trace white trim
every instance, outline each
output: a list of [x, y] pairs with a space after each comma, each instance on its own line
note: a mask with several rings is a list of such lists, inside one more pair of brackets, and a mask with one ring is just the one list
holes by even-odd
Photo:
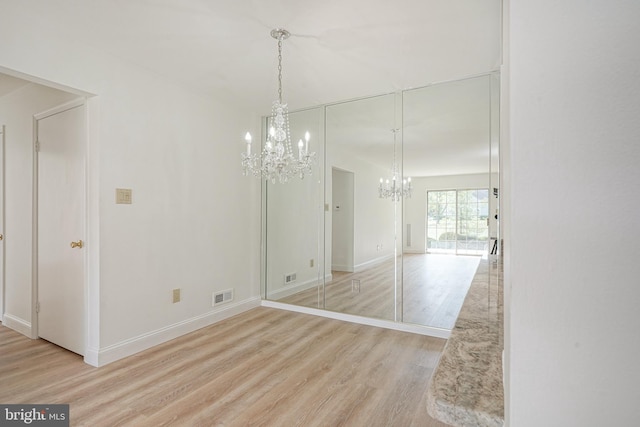
[[95, 366], [102, 366], [132, 355], [168, 341], [213, 324], [231, 317], [257, 307], [261, 306], [261, 297], [257, 296], [240, 302], [223, 306], [223, 308], [200, 315], [151, 332], [146, 333], [106, 347], [97, 351], [95, 348], [87, 348], [84, 361], [88, 364]]
[[92, 96], [96, 94], [89, 92], [84, 90], [75, 88], [51, 81], [15, 70], [1, 66], [0, 67], [0, 73], [9, 75], [9, 76], [21, 79], [31, 83], [33, 83], [73, 94], [80, 96]]
[[0, 128], [0, 235], [2, 235], [2, 240], [0, 240], [0, 318], [1, 320], [4, 314], [5, 300], [5, 285], [6, 255], [4, 235], [5, 231], [5, 204], [4, 200], [5, 194], [5, 157], [4, 153], [5, 149], [5, 126], [3, 123]]
[[56, 114], [67, 111], [74, 108], [85, 105], [86, 98], [77, 98], [49, 109], [39, 113], [33, 115], [33, 117], [36, 121], [41, 120]]
[[100, 367], [99, 359], [100, 350], [95, 348], [86, 345], [85, 349], [84, 362], [89, 365], [96, 367]]
[[358, 273], [363, 271], [374, 266], [394, 258], [396, 256], [392, 253], [387, 255], [376, 258], [370, 260], [356, 265], [354, 267], [354, 272]]
[[31, 332], [30, 338], [34, 339], [38, 339], [38, 312], [37, 308], [38, 300], [38, 213], [39, 169], [39, 156], [36, 149], [38, 140], [39, 119], [34, 115], [32, 119], [32, 197], [31, 239], [32, 237], [31, 248], [32, 253], [31, 260]]
[[332, 264], [331, 268], [333, 272], [334, 271], [347, 272], [352, 273], [354, 272], [354, 268], [351, 266], [336, 264]]
[[403, 251], [404, 254], [426, 254], [427, 252], [423, 251], [425, 250], [413, 249], [406, 249], [406, 247]]
[[[459, 78], [435, 81], [422, 86], [414, 87], [400, 91], [402, 93], [411, 90], [426, 88], [433, 86], [449, 83], [453, 83], [480, 77], [503, 73], [503, 69], [504, 65], [500, 65], [492, 68], [488, 71], [466, 75]], [[398, 93], [398, 91], [393, 92], [386, 92], [371, 96], [371, 95], [352, 98], [326, 104], [316, 105], [294, 110], [290, 110], [289, 113], [296, 113], [311, 110], [319, 107], [334, 106], [369, 99], [373, 97], [381, 97], [389, 95], [394, 95]], [[2, 71], [2, 67], [0, 67], [0, 72]]]
[[2, 318], [3, 325], [20, 333], [32, 339], [32, 325], [27, 321], [18, 317], [5, 313]]
[[374, 258], [359, 264], [353, 266], [341, 265], [332, 264], [331, 269], [335, 271], [347, 272], [352, 273], [356, 273], [364, 271], [369, 268], [394, 258], [396, 256], [393, 254], [389, 254]]
[[[314, 278], [301, 283], [285, 287], [277, 290], [273, 292], [268, 292], [268, 299], [272, 300], [276, 300], [287, 297], [306, 290], [322, 285], [323, 284]], [[332, 281], [332, 274], [325, 275], [325, 283]]]
[[264, 307], [279, 309], [312, 315], [354, 323], [394, 330], [398, 331], [407, 332], [439, 338], [448, 339], [451, 333], [450, 330], [414, 324], [396, 322], [387, 320], [377, 319], [325, 310], [307, 307], [292, 305], [273, 301], [263, 300], [261, 305]]
[[87, 146], [86, 157], [86, 175], [87, 183], [85, 188], [86, 194], [85, 202], [86, 212], [85, 234], [87, 242], [86, 261], [85, 316], [85, 345], [85, 362], [92, 365], [87, 357], [88, 353], [96, 354], [99, 348], [100, 336], [100, 247], [99, 200], [100, 196], [99, 175], [99, 152], [98, 145], [99, 137], [98, 133], [100, 120], [99, 113], [99, 101], [96, 97], [86, 99], [85, 108], [85, 126]]

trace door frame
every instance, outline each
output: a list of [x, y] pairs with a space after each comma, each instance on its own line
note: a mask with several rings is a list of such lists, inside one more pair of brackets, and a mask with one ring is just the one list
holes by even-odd
[[5, 196], [5, 145], [5, 138], [6, 128], [3, 123], [0, 127], [0, 234], [2, 237], [0, 241], [1, 256], [0, 257], [0, 322], [4, 318], [5, 308], [5, 243], [4, 245], [6, 232], [5, 227], [5, 204], [4, 200]]
[[38, 217], [39, 213], [38, 204], [39, 178], [38, 174], [39, 160], [37, 145], [39, 139], [38, 130], [38, 121], [77, 107], [84, 106], [85, 148], [84, 161], [85, 165], [84, 172], [85, 191], [83, 204], [84, 228], [83, 232], [87, 249], [83, 254], [84, 269], [83, 274], [83, 311], [85, 354], [86, 356], [89, 340], [88, 335], [88, 255], [90, 244], [88, 236], [89, 227], [88, 204], [88, 141], [87, 98], [78, 98], [33, 115], [33, 137], [32, 148], [34, 153], [33, 158], [32, 225], [32, 291], [31, 318], [32, 324], [31, 339], [39, 339], [38, 316], [38, 302], [39, 298], [38, 291]]

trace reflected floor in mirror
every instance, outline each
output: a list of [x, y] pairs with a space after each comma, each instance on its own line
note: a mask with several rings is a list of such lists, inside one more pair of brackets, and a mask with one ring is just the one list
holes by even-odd
[[[467, 256], [439, 254], [404, 254], [402, 262], [402, 271], [398, 270], [397, 274], [403, 276], [402, 295], [398, 295], [398, 320], [405, 322], [446, 329], [452, 329], [476, 271], [481, 260], [481, 256]], [[332, 271], [332, 280], [326, 283], [324, 308], [333, 311], [389, 320], [395, 320], [394, 292], [395, 262], [391, 259], [387, 261], [357, 273]], [[280, 302], [309, 307], [322, 308], [321, 293], [314, 287], [279, 300]]]

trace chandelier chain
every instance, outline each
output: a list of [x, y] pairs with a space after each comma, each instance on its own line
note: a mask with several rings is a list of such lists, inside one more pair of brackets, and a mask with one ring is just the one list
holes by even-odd
[[278, 89], [279, 103], [282, 104], [282, 44], [283, 36], [279, 36], [278, 39]]

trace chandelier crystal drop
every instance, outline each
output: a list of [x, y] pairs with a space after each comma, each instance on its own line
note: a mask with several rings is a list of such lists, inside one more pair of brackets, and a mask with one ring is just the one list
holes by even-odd
[[392, 168], [392, 175], [391, 179], [386, 179], [380, 178], [378, 190], [379, 198], [388, 198], [395, 202], [402, 200], [402, 198], [411, 198], [412, 190], [411, 177], [403, 178], [401, 183], [399, 177], [400, 175], [398, 165], [396, 162], [396, 134], [399, 129], [392, 129], [394, 137], [394, 160]]
[[288, 38], [290, 34], [286, 29], [273, 29], [270, 35], [278, 41], [278, 99], [272, 103], [272, 111], [269, 122], [269, 131], [261, 153], [252, 155], [251, 150], [252, 137], [248, 131], [245, 138], [247, 144], [246, 153], [242, 153], [242, 159], [243, 175], [253, 175], [270, 181], [284, 183], [293, 177], [297, 176], [302, 180], [307, 174], [311, 175], [316, 156], [315, 152], [309, 152], [310, 133], [306, 131], [304, 141], [299, 139], [297, 156], [294, 155], [291, 144], [289, 121], [288, 105], [282, 101], [282, 41]]

